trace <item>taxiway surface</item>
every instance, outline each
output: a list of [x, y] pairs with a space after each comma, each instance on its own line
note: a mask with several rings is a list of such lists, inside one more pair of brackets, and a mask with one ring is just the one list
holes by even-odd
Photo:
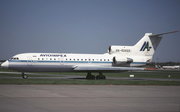
[[180, 100], [180, 86], [116, 86], [112, 85], [106, 86], [100, 86], [94, 85], [96, 86], [84, 85], [0, 85], [0, 112], [96, 112], [94, 111], [103, 112], [156, 112], [160, 111], [167, 112], [179, 112]]

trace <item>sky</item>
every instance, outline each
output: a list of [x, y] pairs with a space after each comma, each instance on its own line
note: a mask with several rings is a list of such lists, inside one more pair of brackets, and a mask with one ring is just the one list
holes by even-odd
[[[158, 34], [177, 30], [180, 31], [180, 0], [0, 0], [0, 60], [8, 59], [17, 54], [30, 52], [35, 53], [77, 53], [100, 54], [107, 53], [108, 47], [111, 45], [124, 45], [131, 46], [135, 44], [143, 37], [145, 33], [149, 33]], [[163, 62], [167, 62], [171, 61], [176, 62], [180, 62], [180, 32], [164, 35], [163, 38], [158, 47], [153, 57], [153, 61]]]

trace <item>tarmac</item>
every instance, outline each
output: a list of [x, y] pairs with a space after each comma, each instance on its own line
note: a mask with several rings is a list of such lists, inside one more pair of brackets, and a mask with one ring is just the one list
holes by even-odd
[[0, 85], [0, 112], [98, 112], [156, 112], [180, 112], [180, 86], [122, 86], [110, 85], [106, 86], [92, 85]]

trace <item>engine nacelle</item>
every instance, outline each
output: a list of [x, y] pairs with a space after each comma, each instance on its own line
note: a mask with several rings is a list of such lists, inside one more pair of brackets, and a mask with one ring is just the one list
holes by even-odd
[[113, 57], [113, 64], [117, 66], [128, 64], [134, 61], [133, 60], [133, 59], [125, 57]]

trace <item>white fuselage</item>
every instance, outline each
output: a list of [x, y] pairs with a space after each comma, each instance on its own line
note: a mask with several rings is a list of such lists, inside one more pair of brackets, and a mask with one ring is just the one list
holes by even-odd
[[[112, 67], [113, 65], [113, 57], [116, 55], [104, 54], [76, 54], [58, 53], [22, 53], [24, 54], [19, 54], [14, 56], [10, 59], [5, 62], [8, 63], [8, 68], [23, 72], [32, 71], [41, 71], [48, 72], [46, 71], [53, 72], [74, 72], [75, 65], [76, 66], [91, 66]], [[134, 66], [132, 67], [139, 66], [143, 66], [146, 64], [145, 62], [135, 61], [130, 64], [122, 65], [127, 67]], [[96, 70], [96, 72], [99, 71], [106, 71], [106, 70]], [[87, 71], [89, 70], [84, 70]], [[4, 65], [5, 67], [5, 64]]]

